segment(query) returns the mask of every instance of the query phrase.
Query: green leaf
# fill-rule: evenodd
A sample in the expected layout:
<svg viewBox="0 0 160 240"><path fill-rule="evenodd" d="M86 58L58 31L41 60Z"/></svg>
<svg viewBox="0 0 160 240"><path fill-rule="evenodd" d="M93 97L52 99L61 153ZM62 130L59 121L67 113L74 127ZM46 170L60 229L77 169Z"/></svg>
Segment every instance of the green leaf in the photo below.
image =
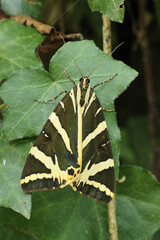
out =
<svg viewBox="0 0 160 240"><path fill-rule="evenodd" d="M11 0L13 1L7 0L1 0L1 7L4 11L10 15L25 15L30 16L37 19L42 19L42 15L43 5L44 0L35 0L31 1L23 0Z"/></svg>
<svg viewBox="0 0 160 240"><path fill-rule="evenodd" d="M0 239L4 239L11 240L15 239L24 240L32 240L35 239L30 236L26 236L28 235L24 234L18 232L4 227L0 227Z"/></svg>
<svg viewBox="0 0 160 240"><path fill-rule="evenodd" d="M120 177L126 176L126 181L117 184L117 215L119 238L121 240L136 240L134 239L143 240L151 240L154 234L160 227L160 206L159 202L160 192L160 184L152 174L148 171L142 168L138 167L133 167L130 166L126 167L120 167Z"/></svg>
<svg viewBox="0 0 160 240"><path fill-rule="evenodd" d="M8 20L0 22L0 33L1 31L0 38L0 70L1 68L0 75L0 79L7 78L14 72L25 67L31 66L38 67L42 67L41 63L38 59L35 53L35 51L36 47L40 44L43 39L43 35L42 37L36 30L31 27L27 27L20 24L19 24L13 20Z"/></svg>
<svg viewBox="0 0 160 240"><path fill-rule="evenodd" d="M38 135L49 115L53 109L57 104L57 102L45 103L39 103L34 101L34 99L40 99L44 100L51 99L57 95L62 91L71 89L73 86L72 82L66 77L62 69L64 67L69 76L78 82L81 75L78 71L75 62L75 59L83 74L86 75L92 73L90 77L92 86L98 82L102 82L111 77L116 73L119 75L109 82L96 88L95 91L101 102L103 107L107 109L114 109L113 101L129 84L137 74L134 70L131 69L121 62L114 60L101 51L90 41L80 41L82 42L69 43L63 46L52 59L50 65L50 73L37 68L33 68L23 69L13 74L11 78L6 81L0 88L0 94L9 107L8 109L5 109L5 115L2 128L4 136L9 140L14 140ZM19 183L20 175L31 144L29 142L15 141L11 143L5 142L2 137L2 146L6 144L6 150L3 146L1 152L2 156L1 159L5 159L12 165L6 164L11 167L5 172L4 166L1 167L6 176L6 182L1 190L2 192L2 199L4 199L3 191L4 193L6 190L6 186L9 182L10 185L15 184L15 195L18 195L20 199L26 198L19 207L14 205L15 199L9 206L10 198L6 197L6 201L3 206L11 208L27 217L29 216L31 207L28 199L28 195L23 194L20 188ZM115 112L105 114L108 126L112 147L116 168L116 179L118 176L118 165L119 148L120 134L117 126ZM9 162L14 162L14 158L18 161L13 165ZM26 206L24 202L29 203ZM91 52L88 56L87 52Z"/></svg>
<svg viewBox="0 0 160 240"><path fill-rule="evenodd" d="M64 239L66 240L71 239L87 240L96 239L102 240L110 238L107 232L108 227L107 222L107 206L97 202L94 200L87 198L72 190L71 187L67 187L63 189L58 189L53 191L34 193L33 196L33 204L32 215L31 220L27 220L23 217L7 209L0 208L0 215L3 216L0 220L0 224L5 225L10 228L14 227L15 230L27 233L28 235L32 236L36 239L41 239L46 240L53 239L57 240Z"/></svg>
<svg viewBox="0 0 160 240"><path fill-rule="evenodd" d="M142 116L138 117L132 117L132 118L128 120L125 130L122 130L122 136L121 151L120 156L123 164L132 164L140 166L149 169L151 169L151 163L150 159L151 153L151 146L149 133L148 126L148 120L146 116Z"/></svg>
<svg viewBox="0 0 160 240"><path fill-rule="evenodd" d="M115 165L115 176L117 180L119 177L119 162L120 146L120 142L121 138L120 131L117 124L116 114L113 112L111 113L104 113L107 124L108 129L111 143L111 145L113 156L114 161ZM114 109L114 104L112 108L111 106L110 109Z"/></svg>
<svg viewBox="0 0 160 240"><path fill-rule="evenodd" d="M124 14L124 0L88 0L88 3L92 11L100 11L103 15L108 16L109 19L113 21L119 22L123 22Z"/></svg>
<svg viewBox="0 0 160 240"><path fill-rule="evenodd" d="M107 206L99 203L92 199L87 198L74 191L69 187L52 191L35 193L33 195L33 202L32 215L29 221L22 216L10 210L11 209L0 208L0 224L24 233L37 239L50 240L50 239L59 240L63 239L67 240L71 239L88 240L96 239L100 240L109 239L108 228ZM137 167L120 167L120 176L126 176L126 181L122 183L117 183L116 187L117 191L116 199L119 240L152 240L153 235L160 228L160 207L159 203L160 189L160 185L153 175L147 170Z"/></svg>
<svg viewBox="0 0 160 240"><path fill-rule="evenodd" d="M92 72L90 77L91 81L91 86L104 81L108 79L117 73L118 75L108 83L98 86L95 91L103 107L107 109L113 109L114 99L119 96L120 93L124 91L133 79L137 76L137 72L132 69L121 62L115 60L97 48L93 42L88 40L84 41L65 44L61 49L60 48L50 62L50 74L44 71L36 68L24 69L17 72L0 87L0 94L9 107L5 112L4 127L3 126L4 136L8 141L38 135L51 112L57 104L57 101L49 103L39 103L34 101L34 99L45 100L51 99L58 95L61 92L65 90L70 90L73 86L72 82L66 77L62 68L64 68L68 75L77 82L81 76L81 75L76 66L75 61L76 61L83 75L88 75ZM116 122L116 118L115 113L107 113L106 116L112 147L113 145L113 153L116 164L116 167L118 164L119 148L120 134ZM116 168L116 177L117 179L118 172Z"/></svg>
<svg viewBox="0 0 160 240"><path fill-rule="evenodd" d="M31 206L31 195L28 195L24 194L20 187L20 182L21 170L23 166L23 161L21 160L25 159L30 147L30 143L26 141L27 142L23 141L8 143L1 137L0 142L0 160L1 158L0 165L0 187L1 185L0 192L0 206L1 206L13 209L13 210L22 214L27 218L29 218L30 214ZM0 123L0 127L2 127L2 123Z"/></svg>

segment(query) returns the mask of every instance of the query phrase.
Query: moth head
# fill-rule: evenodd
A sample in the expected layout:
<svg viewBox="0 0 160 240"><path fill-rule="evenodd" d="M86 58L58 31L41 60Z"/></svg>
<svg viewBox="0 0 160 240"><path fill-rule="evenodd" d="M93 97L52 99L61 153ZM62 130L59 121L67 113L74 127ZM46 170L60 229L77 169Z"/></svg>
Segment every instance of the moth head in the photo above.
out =
<svg viewBox="0 0 160 240"><path fill-rule="evenodd" d="M79 83L80 81L80 85L83 89L87 89L89 85L90 81L90 79L86 76L82 76L84 77L80 78Z"/></svg>

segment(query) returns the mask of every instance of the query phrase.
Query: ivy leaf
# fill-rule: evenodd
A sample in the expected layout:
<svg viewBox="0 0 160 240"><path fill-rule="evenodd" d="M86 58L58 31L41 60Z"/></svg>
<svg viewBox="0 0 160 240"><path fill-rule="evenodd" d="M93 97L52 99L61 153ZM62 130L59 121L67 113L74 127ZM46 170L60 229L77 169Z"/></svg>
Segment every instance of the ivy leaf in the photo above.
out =
<svg viewBox="0 0 160 240"><path fill-rule="evenodd" d="M124 0L88 0L88 3L92 11L100 11L103 15L108 16L109 19L113 21L119 22L123 22L124 14Z"/></svg>
<svg viewBox="0 0 160 240"><path fill-rule="evenodd" d="M34 236L35 239L41 239L45 240L54 239L70 239L74 237L76 240L77 236L79 240L86 240L95 238L101 240L108 239L109 236L107 232L108 227L107 222L107 206L97 202L94 200L87 198L72 190L71 187L66 187L63 189L59 189L52 191L42 192L38 192L33 194L33 201L32 216L29 221L23 217L13 212L8 209L0 209L0 215L4 217L0 219L0 224L6 224L7 222L7 227L15 226L15 230L26 233L31 236ZM13 224L14 220L16 222Z"/></svg>
<svg viewBox="0 0 160 240"><path fill-rule="evenodd" d="M22 216L10 210L11 209L0 208L0 224L7 226L7 227L26 234L35 239L39 239L48 240L52 239L56 240L63 239L68 240L72 238L82 240L98 239L100 240L109 239L108 228L107 206L85 197L74 191L69 187L46 192L38 192L33 194L33 202L32 215L29 221ZM160 207L159 203L160 189L160 185L153 175L148 171L139 167L120 167L120 176L126 176L126 181L122 183L117 183L116 189L117 189L116 199L117 211L117 217L119 237L120 240L133 240L137 239L142 240L151 240L155 232L159 229L160 223Z"/></svg>
<svg viewBox="0 0 160 240"><path fill-rule="evenodd" d="M45 103L39 103L34 101L34 99L45 100L51 99L58 95L61 92L65 90L70 90L73 86L72 82L65 76L63 68L64 68L68 75L77 82L82 74L86 76L90 75L91 82L91 86L104 81L117 74L119 74L108 83L98 86L95 91L102 105L105 109L114 109L114 99L119 96L120 93L124 91L131 82L137 75L137 72L132 69L121 62L115 60L97 48L92 41L85 40L83 41L65 44L61 49L60 48L50 62L50 73L44 71L36 68L23 69L23 70L17 72L1 86L0 95L8 105L9 107L5 112L4 125L3 129L5 138L9 141L38 135L51 112L57 104L57 102ZM118 165L120 133L116 121L116 117L115 113L105 113L108 126L116 167ZM79 67L81 74L78 70L75 61ZM116 179L118 175L117 167L116 170Z"/></svg>
<svg viewBox="0 0 160 240"><path fill-rule="evenodd" d="M147 169L151 169L152 168L150 159L151 149L150 136L148 126L148 118L145 116L140 116L136 117L133 117L128 120L125 129L121 130L121 135L122 140L120 157L123 164L132 164L143 167Z"/></svg>
<svg viewBox="0 0 160 240"><path fill-rule="evenodd" d="M20 182L21 170L23 165L23 161L22 160L26 158L26 155L30 147L30 146L29 142L25 141L14 142L10 143L4 140L1 135L0 142L0 187L1 185L0 192L0 206L1 206L13 209L13 210L22 214L27 218L29 218L31 209L31 195L27 195L23 193L22 189L20 187ZM2 123L0 123L0 127L2 127Z"/></svg>
<svg viewBox="0 0 160 240"><path fill-rule="evenodd" d="M0 80L4 78L7 78L14 72L25 67L31 66L38 67L42 67L42 65L39 60L38 60L36 55L35 52L36 47L40 44L44 37L39 34L36 30L30 27L22 26L24 25L19 24L13 20L8 20L0 22L0 33L1 31L0 38L0 70L1 68L0 75Z"/></svg>
<svg viewBox="0 0 160 240"><path fill-rule="evenodd" d="M160 206L159 202L160 190L160 184L153 175L149 171L139 167L124 166L126 167L121 167L120 172L120 177L125 176L127 180L122 183L117 184L117 215L119 238L121 240L133 240L137 239L142 240L146 239L147 240L152 240L155 233L160 227Z"/></svg>
<svg viewBox="0 0 160 240"><path fill-rule="evenodd" d="M32 238L32 237L22 233L20 233L16 231L9 229L5 227L2 227L1 225L0 230L0 239L4 239L11 240L15 239L24 240L32 240L35 238Z"/></svg>

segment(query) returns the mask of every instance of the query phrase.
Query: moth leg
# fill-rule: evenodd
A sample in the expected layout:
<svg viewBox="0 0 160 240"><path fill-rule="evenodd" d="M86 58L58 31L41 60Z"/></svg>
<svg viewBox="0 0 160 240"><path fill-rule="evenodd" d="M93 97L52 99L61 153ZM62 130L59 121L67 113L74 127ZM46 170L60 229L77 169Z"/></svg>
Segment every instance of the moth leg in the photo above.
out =
<svg viewBox="0 0 160 240"><path fill-rule="evenodd" d="M69 76L66 72L64 68L62 68L64 73L70 81L72 81L73 84L76 85L75 81L69 77Z"/></svg>
<svg viewBox="0 0 160 240"><path fill-rule="evenodd" d="M110 109L112 110L102 108L103 111L108 112L115 112L115 109Z"/></svg>
<svg viewBox="0 0 160 240"><path fill-rule="evenodd" d="M107 82L109 82L118 75L117 72L116 74L112 76L112 77L107 80L103 82L99 83L92 87L93 90L94 88Z"/></svg>
<svg viewBox="0 0 160 240"><path fill-rule="evenodd" d="M46 103L51 101L55 101L61 94L66 93L68 92L66 91L62 91L62 92L58 94L55 98L49 100L43 101L36 99L34 100L41 103Z"/></svg>

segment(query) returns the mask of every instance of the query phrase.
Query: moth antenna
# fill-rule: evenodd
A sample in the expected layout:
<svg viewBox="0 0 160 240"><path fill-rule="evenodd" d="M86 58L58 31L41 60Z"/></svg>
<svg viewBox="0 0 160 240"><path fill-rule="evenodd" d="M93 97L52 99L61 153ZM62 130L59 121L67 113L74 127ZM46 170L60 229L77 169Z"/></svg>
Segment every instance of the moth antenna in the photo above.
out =
<svg viewBox="0 0 160 240"><path fill-rule="evenodd" d="M83 76L83 75L78 65L73 56L71 52L67 46L67 45L64 46L68 49L67 50L71 56L75 64L76 65L79 72L82 78ZM61 33L58 34L61 36L61 37L65 45L65 41Z"/></svg>
<svg viewBox="0 0 160 240"><path fill-rule="evenodd" d="M125 43L123 42L122 42L116 46L110 54L111 55L122 45Z"/></svg>
<svg viewBox="0 0 160 240"><path fill-rule="evenodd" d="M101 62L100 60L100 62L91 72L88 76L89 78L93 72L107 59L105 58L109 58L108 57L107 55L104 59L103 58ZM111 56L121 45L125 42L123 42L121 43L115 47L113 51L109 54Z"/></svg>
<svg viewBox="0 0 160 240"><path fill-rule="evenodd" d="M71 7L70 7L63 13L54 20L51 24L52 25L55 23L63 16L74 7L75 4L78 4L76 3L80 1L78 0L77 1L73 3Z"/></svg>

